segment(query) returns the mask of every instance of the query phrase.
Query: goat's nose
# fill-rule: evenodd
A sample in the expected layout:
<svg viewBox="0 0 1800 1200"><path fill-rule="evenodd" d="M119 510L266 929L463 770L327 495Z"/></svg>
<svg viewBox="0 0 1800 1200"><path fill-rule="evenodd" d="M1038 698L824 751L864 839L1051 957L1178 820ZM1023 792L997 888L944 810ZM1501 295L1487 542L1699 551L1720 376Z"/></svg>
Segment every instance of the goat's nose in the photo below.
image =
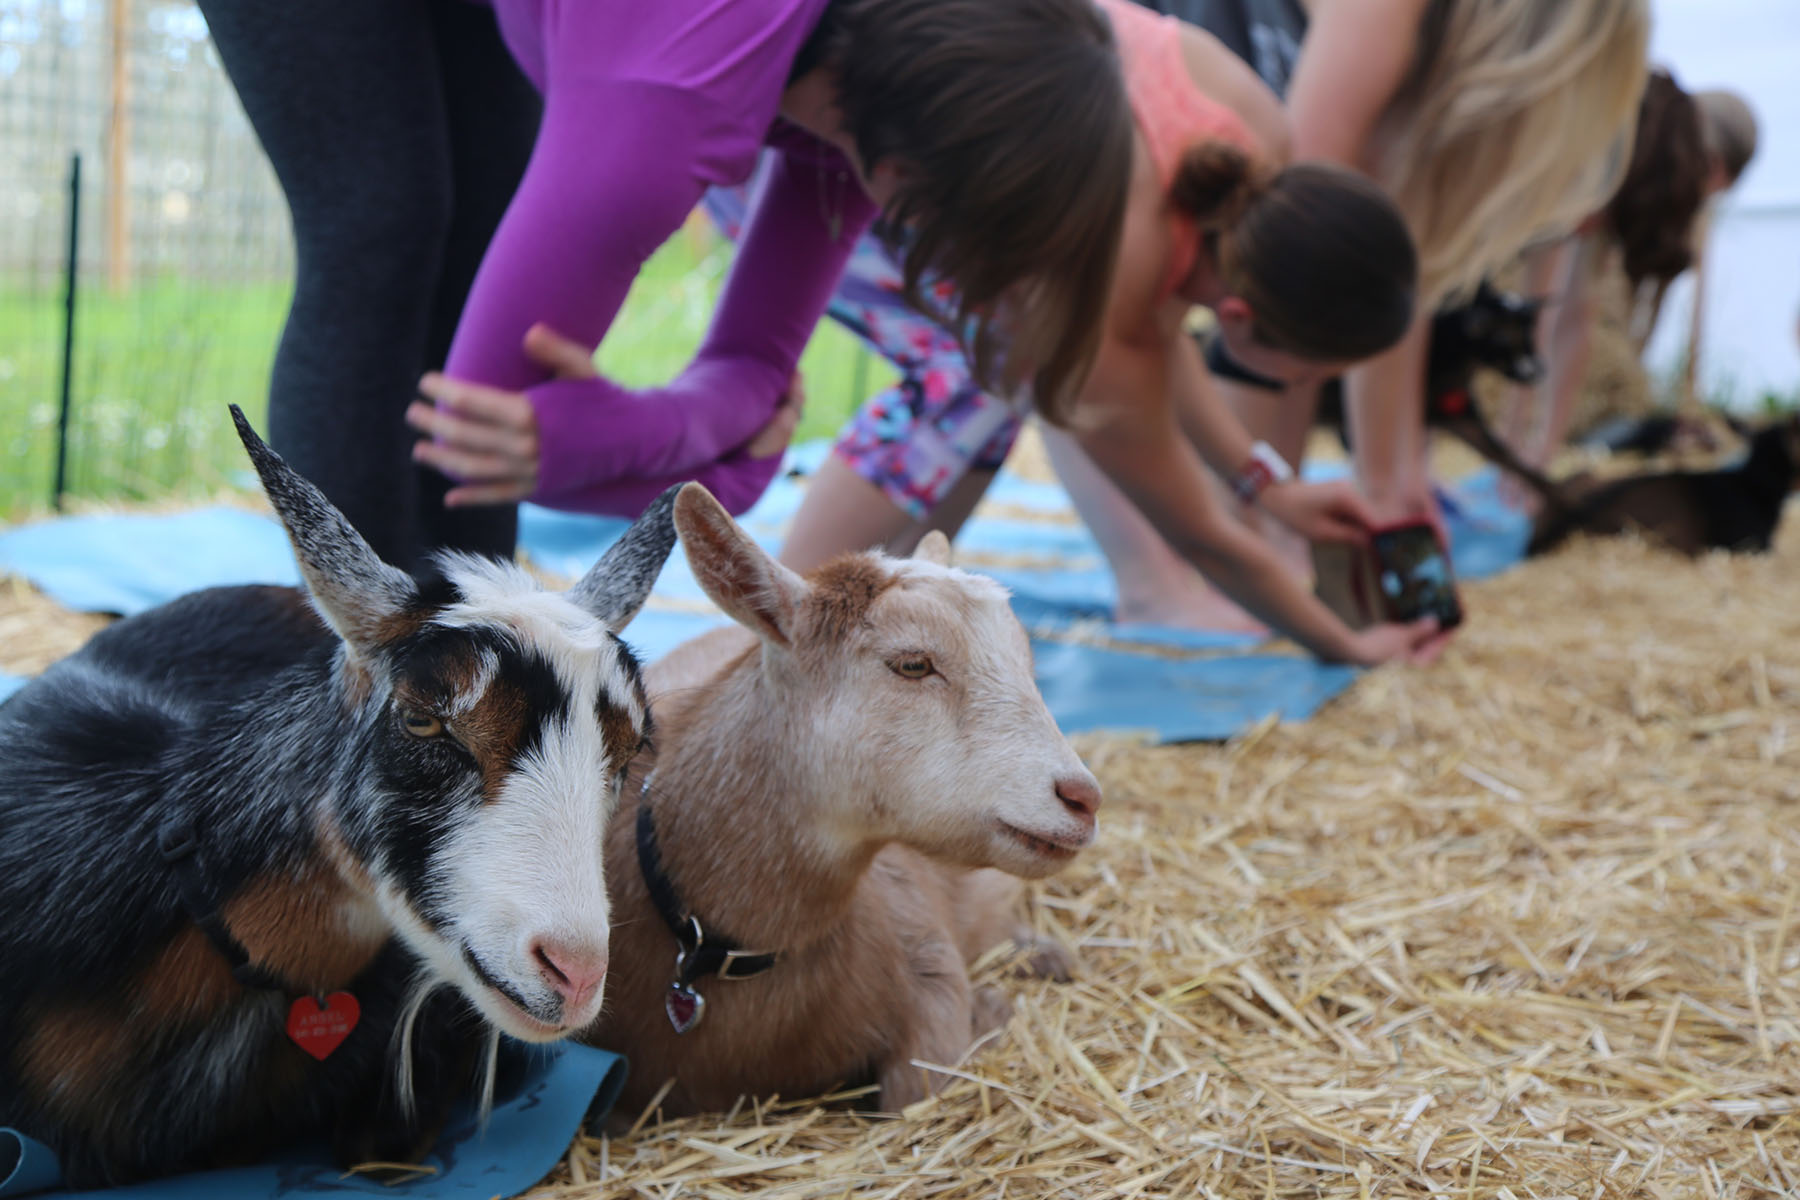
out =
<svg viewBox="0 0 1800 1200"><path fill-rule="evenodd" d="M1095 814L1102 801L1102 794L1097 782L1090 777L1074 776L1056 780L1055 793L1069 811L1086 824L1092 824L1095 820Z"/></svg>
<svg viewBox="0 0 1800 1200"><path fill-rule="evenodd" d="M566 1011L580 1011L593 999L603 984L608 965L606 950L573 946L546 939L539 939L532 944L531 953L539 974L546 984L563 997Z"/></svg>

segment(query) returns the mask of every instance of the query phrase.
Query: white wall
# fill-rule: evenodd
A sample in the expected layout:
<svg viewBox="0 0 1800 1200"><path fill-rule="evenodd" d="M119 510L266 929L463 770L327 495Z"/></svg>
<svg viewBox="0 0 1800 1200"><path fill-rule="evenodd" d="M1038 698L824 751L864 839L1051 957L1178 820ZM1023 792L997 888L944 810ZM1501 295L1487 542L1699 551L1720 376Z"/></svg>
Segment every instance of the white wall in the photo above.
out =
<svg viewBox="0 0 1800 1200"><path fill-rule="evenodd" d="M1796 345L1796 324L1800 319L1800 0L1653 0L1652 60L1670 67L1685 88L1731 87L1744 95L1756 110L1761 127L1759 154L1735 191L1721 205L1714 232L1701 363L1705 382L1741 403L1754 402L1765 390L1790 395L1800 392L1800 346ZM1672 370L1684 346L1691 280L1682 280L1673 292L1648 357L1656 369Z"/></svg>

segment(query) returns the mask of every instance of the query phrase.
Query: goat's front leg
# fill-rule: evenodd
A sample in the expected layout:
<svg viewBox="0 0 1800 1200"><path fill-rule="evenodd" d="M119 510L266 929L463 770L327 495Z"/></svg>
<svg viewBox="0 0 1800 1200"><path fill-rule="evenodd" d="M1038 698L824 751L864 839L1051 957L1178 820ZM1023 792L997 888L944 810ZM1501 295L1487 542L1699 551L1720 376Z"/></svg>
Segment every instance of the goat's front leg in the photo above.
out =
<svg viewBox="0 0 1800 1200"><path fill-rule="evenodd" d="M941 1088L950 1077L912 1064L916 1061L949 1066L958 1063L972 1044L972 990L960 950L947 939L933 938L912 949L907 980L911 994L906 1010L906 1026L897 1031L889 1052L877 1069L881 1109L896 1112Z"/></svg>

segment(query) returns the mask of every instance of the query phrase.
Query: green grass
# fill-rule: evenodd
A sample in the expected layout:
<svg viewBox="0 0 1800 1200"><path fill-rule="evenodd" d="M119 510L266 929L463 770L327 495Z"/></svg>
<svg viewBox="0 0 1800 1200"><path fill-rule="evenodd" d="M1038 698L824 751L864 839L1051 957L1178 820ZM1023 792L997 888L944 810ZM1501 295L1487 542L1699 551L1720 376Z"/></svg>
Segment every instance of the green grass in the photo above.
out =
<svg viewBox="0 0 1800 1200"><path fill-rule="evenodd" d="M142 284L119 296L85 281L79 297L68 476L69 495L80 500L137 502L200 497L240 483L245 463L223 412L228 402L240 403L259 425L264 423L269 366L288 302L286 283L208 284L171 279ZM56 449L62 301L59 294L34 295L0 280L0 520L17 519L49 507ZM649 260L598 357L603 370L626 385L645 386L669 379L686 364L704 333L729 259L727 248L698 243L683 233ZM886 385L892 374L835 325L823 322L802 359L809 403L799 437L830 437L868 391Z"/></svg>

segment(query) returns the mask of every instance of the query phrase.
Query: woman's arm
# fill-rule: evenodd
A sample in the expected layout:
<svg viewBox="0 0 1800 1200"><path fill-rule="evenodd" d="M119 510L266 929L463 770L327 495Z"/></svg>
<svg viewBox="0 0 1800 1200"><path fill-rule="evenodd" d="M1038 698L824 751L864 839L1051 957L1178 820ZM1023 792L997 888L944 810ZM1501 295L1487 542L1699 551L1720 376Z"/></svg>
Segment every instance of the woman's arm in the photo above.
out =
<svg viewBox="0 0 1800 1200"><path fill-rule="evenodd" d="M418 423L438 439L421 444L417 457L465 480L448 502L490 502L533 494L564 507L630 513L654 477L684 477L727 458L771 418L854 239L873 216L873 206L851 175L842 196L838 239L818 210L819 199L795 175L828 171L824 163L777 161L701 352L687 371L666 387L633 391L606 379L552 380L521 351L527 328L540 321L585 344L599 343L643 262L684 220L704 188L700 166L718 119L706 98L667 86L575 77L553 85L533 160L479 271L450 355L436 419ZM515 406L500 426L466 419L442 393L462 380L521 390L530 403ZM733 462L752 499L775 469L769 459Z"/></svg>
<svg viewBox="0 0 1800 1200"><path fill-rule="evenodd" d="M1319 8L1305 38L1287 99L1294 135L1294 160L1327 160L1372 173L1378 156L1372 138L1383 114L1413 67L1419 28L1428 0L1334 0ZM1383 520L1433 514L1424 464L1424 378L1431 313L1422 310L1408 334L1397 346L1347 374L1347 416L1352 426L1358 479Z"/></svg>
<svg viewBox="0 0 1800 1200"><path fill-rule="evenodd" d="M1167 384L1180 427L1211 469L1230 485L1251 462L1255 441L1241 418L1226 401L1212 375L1207 370L1191 337L1177 334L1169 352ZM1255 499L1273 516L1308 540L1362 541L1375 520L1353 485L1344 480L1310 484L1294 479L1267 482ZM1286 398L1278 393L1267 402L1279 405Z"/></svg>
<svg viewBox="0 0 1800 1200"><path fill-rule="evenodd" d="M1318 7L1305 36L1286 101L1293 132L1295 160L1327 160L1370 172L1374 161L1370 140L1380 118L1412 68L1419 28L1428 0L1336 0Z"/></svg>
<svg viewBox="0 0 1800 1200"><path fill-rule="evenodd" d="M1699 392L1700 374L1699 369L1700 353L1703 340L1703 325L1706 294L1706 252L1710 231L1710 221L1703 217L1696 235L1692 266L1693 283L1689 321L1687 348L1683 370L1680 404L1682 413L1692 416L1703 407Z"/></svg>
<svg viewBox="0 0 1800 1200"><path fill-rule="evenodd" d="M1628 333L1634 354L1641 359L1656 328L1672 280L1660 279L1646 286L1641 286L1629 301Z"/></svg>
<svg viewBox="0 0 1800 1200"><path fill-rule="evenodd" d="M1425 653L1436 632L1432 626L1381 626L1353 632L1310 593L1264 542L1224 513L1205 481L1205 468L1160 389L1167 387L1167 347L1112 344L1104 347L1088 388L1096 394L1141 398L1091 415L1073 433L1080 446L1176 551L1248 611L1324 659L1371 664L1404 654Z"/></svg>
<svg viewBox="0 0 1800 1200"><path fill-rule="evenodd" d="M767 422L787 390L803 350L827 304L855 244L874 217L876 207L835 153L816 161L805 152L773 156L744 231L712 325L693 363L669 386L637 393L631 408L655 434L652 443L608 474L576 461L563 466L559 448L615 439L621 414L615 405L595 405L579 383L555 383L533 390L533 404L543 431L545 484L539 490L546 504L583 511L623 511L658 494L664 478L701 477L733 512L741 512L763 492L780 462L780 453L758 460L740 452L747 439ZM826 191L832 211L820 212L819 173L840 186ZM708 420L727 432L708 434ZM568 481L552 490L552 477Z"/></svg>
<svg viewBox="0 0 1800 1200"><path fill-rule="evenodd" d="M1592 294L1590 263L1598 248L1594 235L1578 235L1566 240L1547 255L1553 282L1549 300L1539 322L1539 335L1545 346L1546 370L1538 386L1537 418L1524 444L1524 460L1535 466L1546 466L1561 447L1581 392L1591 354L1596 307Z"/></svg>
<svg viewBox="0 0 1800 1200"><path fill-rule="evenodd" d="M1292 154L1292 140L1288 114L1277 96L1252 68L1208 31L1183 23L1181 49L1190 75L1203 94L1233 110L1256 141L1256 152L1260 160L1276 168L1286 163Z"/></svg>
<svg viewBox="0 0 1800 1200"><path fill-rule="evenodd" d="M1379 520L1387 522L1416 518L1434 518L1435 505L1431 497L1426 460L1427 433L1424 421L1424 390L1432 315L1428 312L1420 314L1397 346L1346 374L1346 409L1357 476Z"/></svg>

